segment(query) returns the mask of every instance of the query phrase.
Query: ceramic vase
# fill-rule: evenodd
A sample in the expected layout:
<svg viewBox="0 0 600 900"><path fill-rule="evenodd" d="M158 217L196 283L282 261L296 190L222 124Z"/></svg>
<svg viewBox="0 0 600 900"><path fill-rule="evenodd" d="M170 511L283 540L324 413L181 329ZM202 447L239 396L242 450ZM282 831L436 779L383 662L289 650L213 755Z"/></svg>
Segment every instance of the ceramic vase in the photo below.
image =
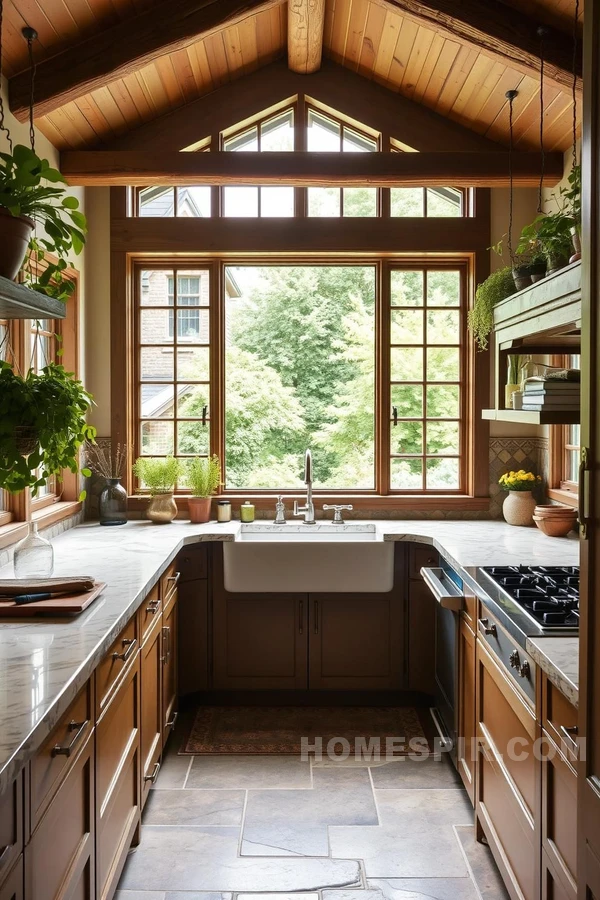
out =
<svg viewBox="0 0 600 900"><path fill-rule="evenodd" d="M178 511L172 492L161 493L151 496L146 513L147 518L156 524L166 524L171 523L176 516Z"/></svg>
<svg viewBox="0 0 600 900"><path fill-rule="evenodd" d="M533 496L531 491L509 491L503 505L503 514L506 522L511 525L518 526L531 526L534 524L533 519L533 515L536 505L536 501Z"/></svg>
<svg viewBox="0 0 600 900"><path fill-rule="evenodd" d="M188 501L189 518L191 523L198 524L207 523L210 519L212 497L190 497Z"/></svg>

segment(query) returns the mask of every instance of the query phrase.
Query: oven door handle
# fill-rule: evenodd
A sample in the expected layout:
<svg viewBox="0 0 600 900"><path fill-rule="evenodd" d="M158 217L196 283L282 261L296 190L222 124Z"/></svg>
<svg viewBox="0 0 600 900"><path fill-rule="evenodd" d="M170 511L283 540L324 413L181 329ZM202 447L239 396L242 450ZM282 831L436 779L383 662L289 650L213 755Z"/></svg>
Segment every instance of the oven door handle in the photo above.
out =
<svg viewBox="0 0 600 900"><path fill-rule="evenodd" d="M464 596L458 587L454 585L452 581L446 577L442 580L444 573L443 569L422 567L420 573L431 592L441 607L455 612L459 612L463 609L464 603Z"/></svg>

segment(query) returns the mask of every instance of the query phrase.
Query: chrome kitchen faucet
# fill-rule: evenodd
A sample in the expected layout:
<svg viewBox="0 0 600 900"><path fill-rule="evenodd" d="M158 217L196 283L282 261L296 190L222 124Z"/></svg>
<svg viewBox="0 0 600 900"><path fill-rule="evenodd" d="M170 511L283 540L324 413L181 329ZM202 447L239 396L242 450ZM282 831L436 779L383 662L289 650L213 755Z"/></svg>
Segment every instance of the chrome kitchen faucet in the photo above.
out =
<svg viewBox="0 0 600 900"><path fill-rule="evenodd" d="M311 450L307 449L305 453L304 482L307 488L307 492L306 501L304 506L299 506L298 501L294 501L293 516L298 517L304 514L304 525L316 525L314 510L314 505L312 495L312 457Z"/></svg>

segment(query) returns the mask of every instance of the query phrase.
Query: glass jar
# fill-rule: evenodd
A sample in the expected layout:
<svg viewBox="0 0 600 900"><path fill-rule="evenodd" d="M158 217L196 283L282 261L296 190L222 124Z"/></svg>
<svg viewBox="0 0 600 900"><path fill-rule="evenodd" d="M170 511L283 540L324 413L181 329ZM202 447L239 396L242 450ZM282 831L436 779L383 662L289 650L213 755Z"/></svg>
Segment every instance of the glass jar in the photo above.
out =
<svg viewBox="0 0 600 900"><path fill-rule="evenodd" d="M230 501L217 501L217 521L222 523L231 521L231 505Z"/></svg>
<svg viewBox="0 0 600 900"><path fill-rule="evenodd" d="M250 523L254 522L255 516L255 506L248 501L240 506L240 516L242 523Z"/></svg>
<svg viewBox="0 0 600 900"><path fill-rule="evenodd" d="M47 578L52 576L54 569L54 551L51 543L39 535L37 523L30 523L28 535L16 545L14 552L14 573L16 578Z"/></svg>
<svg viewBox="0 0 600 900"><path fill-rule="evenodd" d="M99 497L99 524L106 526L121 525L127 523L127 494L120 482L119 478L108 478L104 487Z"/></svg>

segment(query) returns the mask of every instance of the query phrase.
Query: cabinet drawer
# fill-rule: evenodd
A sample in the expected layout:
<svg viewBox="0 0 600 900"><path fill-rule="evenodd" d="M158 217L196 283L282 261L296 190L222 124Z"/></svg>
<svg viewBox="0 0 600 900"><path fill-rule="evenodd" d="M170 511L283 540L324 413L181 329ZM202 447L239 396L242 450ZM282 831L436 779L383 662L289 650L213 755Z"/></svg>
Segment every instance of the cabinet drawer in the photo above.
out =
<svg viewBox="0 0 600 900"><path fill-rule="evenodd" d="M564 886L556 875L549 861L544 852L542 852L542 857L541 896L542 900L577 900L577 895L576 890L574 891Z"/></svg>
<svg viewBox="0 0 600 900"><path fill-rule="evenodd" d="M208 557L207 546L199 544L190 546L181 551L177 558L177 568L180 573L180 584L199 579L206 579L208 574Z"/></svg>
<svg viewBox="0 0 600 900"><path fill-rule="evenodd" d="M161 577L160 582L160 594L163 604L163 608L166 607L173 594L173 593L177 586L180 576L177 566L177 562L176 561L172 563Z"/></svg>
<svg viewBox="0 0 600 900"><path fill-rule="evenodd" d="M131 619L114 642L96 669L96 715L97 719L102 715L103 711L110 699L110 695L116 688L118 684L123 677L129 663L139 649L138 618L137 613Z"/></svg>
<svg viewBox="0 0 600 900"><path fill-rule="evenodd" d="M91 734L86 743L45 812L25 849L25 896L31 900L58 900L71 897L74 890L79 896L93 898L94 884L94 740Z"/></svg>
<svg viewBox="0 0 600 900"><path fill-rule="evenodd" d="M139 682L140 658L138 654L117 689L113 694L97 727L96 734L96 813L97 853L96 862L97 896L98 900L111 894L121 871L140 815L140 686Z"/></svg>
<svg viewBox="0 0 600 900"><path fill-rule="evenodd" d="M532 748L536 737L536 723L534 714L525 700L508 679L484 646L477 640L478 693L477 704L478 738L490 743L498 756L502 759L507 772L529 813L533 816L535 808L536 761Z"/></svg>
<svg viewBox="0 0 600 900"><path fill-rule="evenodd" d="M430 567L439 565L439 555L433 546L415 544L411 544L409 548L409 577L414 578L420 578L420 571L422 567Z"/></svg>
<svg viewBox="0 0 600 900"><path fill-rule="evenodd" d="M566 890L576 894L577 848L577 777L576 772L554 744L547 740L548 750L542 761L542 844L545 851Z"/></svg>
<svg viewBox="0 0 600 900"><path fill-rule="evenodd" d="M5 794L0 797L0 884L4 881L22 851L23 843L23 773L19 774Z"/></svg>
<svg viewBox="0 0 600 900"><path fill-rule="evenodd" d="M566 755L570 761L575 762L577 757L577 737L578 711L544 673L542 685L542 725L545 730Z"/></svg>
<svg viewBox="0 0 600 900"><path fill-rule="evenodd" d="M138 625L141 642L144 643L148 635L156 621L161 618L162 604L160 597L159 585L157 583L143 603L139 611L139 621Z"/></svg>
<svg viewBox="0 0 600 900"><path fill-rule="evenodd" d="M24 896L24 871L23 856L19 855L13 867L4 877L4 881L0 884L0 900L23 900Z"/></svg>
<svg viewBox="0 0 600 900"><path fill-rule="evenodd" d="M480 748L479 783L477 812L484 829L497 863L506 881L517 886L517 891L511 891L511 896L522 896L527 900L536 900L536 845L534 828L506 778L498 761L489 749Z"/></svg>
<svg viewBox="0 0 600 900"><path fill-rule="evenodd" d="M49 804L87 739L93 728L92 689L92 681L88 681L64 714L32 760L30 766L30 803L31 831L35 829L42 814Z"/></svg>

